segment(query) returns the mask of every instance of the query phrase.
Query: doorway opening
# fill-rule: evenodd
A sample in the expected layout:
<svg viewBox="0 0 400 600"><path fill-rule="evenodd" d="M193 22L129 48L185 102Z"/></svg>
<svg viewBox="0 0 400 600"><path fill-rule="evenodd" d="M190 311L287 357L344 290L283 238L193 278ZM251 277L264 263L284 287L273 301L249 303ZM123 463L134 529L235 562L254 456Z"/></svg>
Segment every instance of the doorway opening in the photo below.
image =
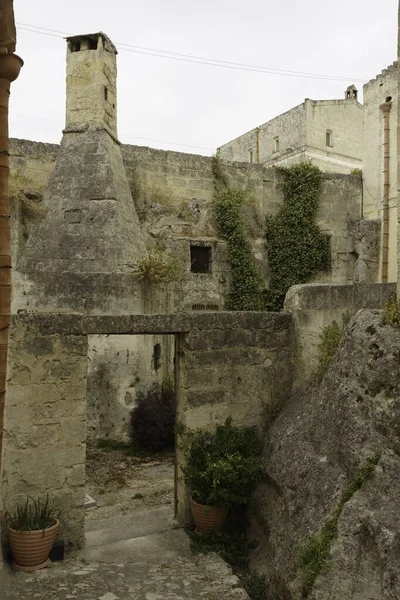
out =
<svg viewBox="0 0 400 600"><path fill-rule="evenodd" d="M87 423L86 476L86 503L85 520L87 533L98 527L108 519L131 514L133 519L141 511L160 508L172 518L176 515L177 501L177 464L174 433L177 409L178 375L177 348L179 335L88 335L88 370L86 399Z"/></svg>

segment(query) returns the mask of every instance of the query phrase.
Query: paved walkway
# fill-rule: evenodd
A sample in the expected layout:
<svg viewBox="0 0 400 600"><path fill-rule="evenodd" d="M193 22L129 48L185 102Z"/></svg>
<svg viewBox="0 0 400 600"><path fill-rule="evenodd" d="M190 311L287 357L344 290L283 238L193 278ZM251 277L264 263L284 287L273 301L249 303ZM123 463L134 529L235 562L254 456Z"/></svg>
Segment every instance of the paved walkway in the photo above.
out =
<svg viewBox="0 0 400 600"><path fill-rule="evenodd" d="M87 541L86 548L62 563L55 563L49 568L32 574L0 572L0 600L225 600L248 600L248 597L226 563L217 554L195 555L190 551L188 538L183 530L174 528L171 516L171 507L168 506L99 521L88 521Z"/></svg>

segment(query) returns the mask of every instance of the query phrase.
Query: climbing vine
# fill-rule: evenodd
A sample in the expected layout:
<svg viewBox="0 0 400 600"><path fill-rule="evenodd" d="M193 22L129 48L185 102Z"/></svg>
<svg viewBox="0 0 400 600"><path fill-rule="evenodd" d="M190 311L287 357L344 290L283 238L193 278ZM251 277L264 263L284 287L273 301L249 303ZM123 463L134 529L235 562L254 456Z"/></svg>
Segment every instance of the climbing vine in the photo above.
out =
<svg viewBox="0 0 400 600"><path fill-rule="evenodd" d="M318 271L327 271L330 267L330 258L329 237L321 231L315 222L320 200L322 177L322 172L315 166L310 163L304 162L288 167L278 168L284 177L283 189L284 197L284 204L276 215L267 217L266 226L266 236L270 277L270 289L267 293L267 299L268 307L273 310L279 310L282 306L287 291L291 286L308 282Z"/></svg>
<svg viewBox="0 0 400 600"><path fill-rule="evenodd" d="M337 536L338 530L338 521L345 505L353 496L360 489L373 477L376 466L380 458L380 454L375 454L367 459L365 463L359 465L353 475L347 482L342 491L338 504L333 510L330 517L323 525L320 533L309 537L300 549L299 562L303 572L303 598L308 597L315 582L320 573L329 563L329 558L332 544Z"/></svg>
<svg viewBox="0 0 400 600"><path fill-rule="evenodd" d="M214 157L212 165L214 180L214 207L216 222L220 235L227 242L228 257L231 268L231 285L226 304L227 310L240 311L256 311L265 309L263 282L252 251L242 210L245 199L245 193L230 186L221 166L221 162L218 157Z"/></svg>

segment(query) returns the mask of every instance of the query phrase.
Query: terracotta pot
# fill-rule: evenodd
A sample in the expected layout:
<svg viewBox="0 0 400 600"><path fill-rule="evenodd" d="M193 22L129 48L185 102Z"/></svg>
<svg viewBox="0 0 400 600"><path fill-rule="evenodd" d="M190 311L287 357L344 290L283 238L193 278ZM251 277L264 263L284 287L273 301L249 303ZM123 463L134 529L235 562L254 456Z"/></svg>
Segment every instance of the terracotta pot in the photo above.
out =
<svg viewBox="0 0 400 600"><path fill-rule="evenodd" d="M59 520L55 519L55 524L51 527L44 530L34 531L20 531L9 528L8 533L14 561L13 566L17 569L25 571L32 571L44 568L49 564L48 556L51 550L57 535L60 523Z"/></svg>
<svg viewBox="0 0 400 600"><path fill-rule="evenodd" d="M191 505L192 515L195 523L196 529L199 533L207 533L219 532L223 529L228 513L228 508L225 506L209 506L200 504L191 499Z"/></svg>

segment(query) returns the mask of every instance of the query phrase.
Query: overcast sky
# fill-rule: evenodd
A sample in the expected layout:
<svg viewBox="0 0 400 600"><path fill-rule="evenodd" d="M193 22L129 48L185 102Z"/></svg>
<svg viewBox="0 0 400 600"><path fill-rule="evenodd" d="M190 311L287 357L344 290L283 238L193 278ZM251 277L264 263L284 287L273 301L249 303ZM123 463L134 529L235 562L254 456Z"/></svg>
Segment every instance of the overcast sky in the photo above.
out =
<svg viewBox="0 0 400 600"><path fill-rule="evenodd" d="M61 34L80 34L104 31L116 45L126 44L163 51L263 67L342 78L340 81L263 73L198 64L119 49L118 62L118 111L119 135L121 142L210 155L215 148L300 103L307 97L314 99L342 98L346 87L355 79L359 88L396 59L397 35L397 0L247 0L112 0L14 0L18 34L17 52L26 62L20 77L13 85L10 115L10 136L59 143L64 122L65 98L65 62L66 44ZM26 26L62 32L44 35L21 28Z"/></svg>

